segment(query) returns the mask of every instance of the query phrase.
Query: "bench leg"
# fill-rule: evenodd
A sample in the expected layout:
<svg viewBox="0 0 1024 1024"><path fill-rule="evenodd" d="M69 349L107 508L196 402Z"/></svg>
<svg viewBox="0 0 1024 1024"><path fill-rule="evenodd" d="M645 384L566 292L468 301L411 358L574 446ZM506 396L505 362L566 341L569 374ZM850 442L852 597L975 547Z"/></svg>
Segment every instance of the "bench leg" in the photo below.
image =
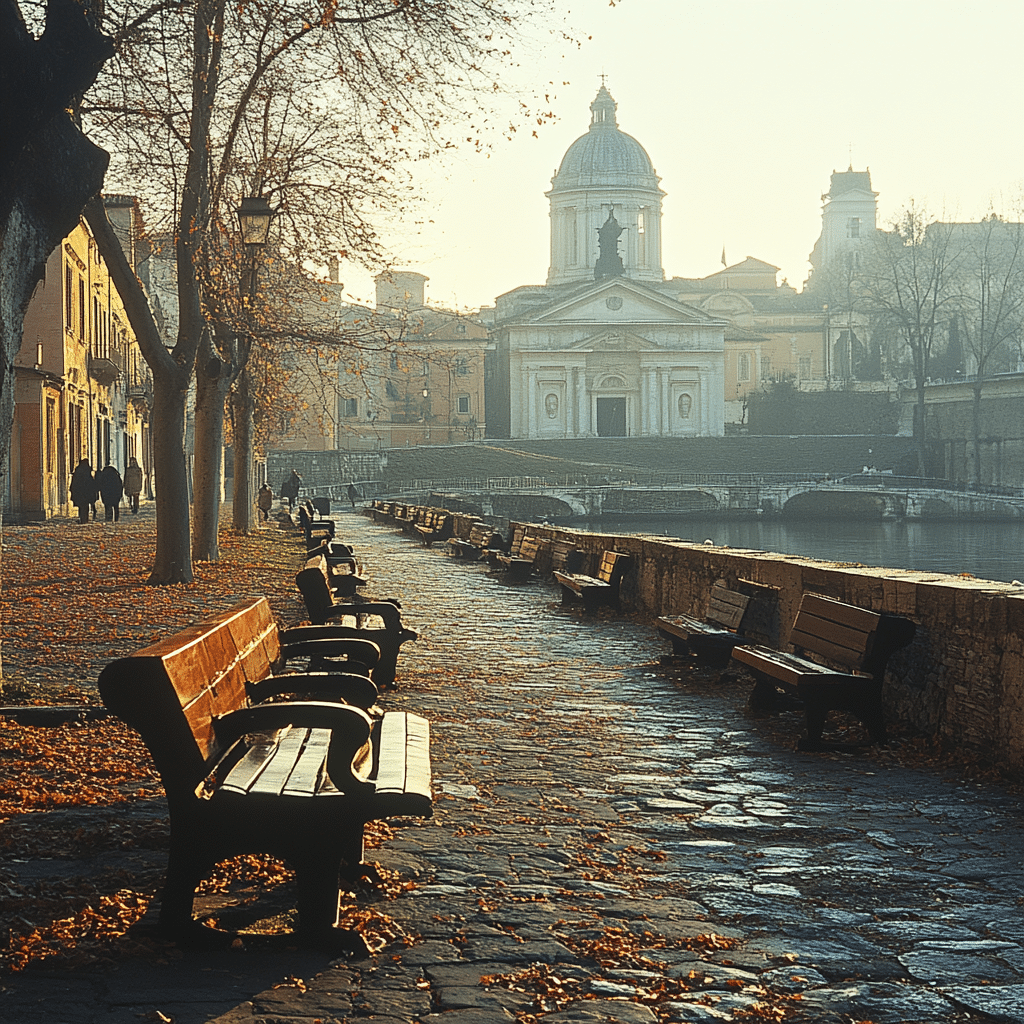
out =
<svg viewBox="0 0 1024 1024"><path fill-rule="evenodd" d="M827 708L822 704L815 702L812 698L806 702L805 717L807 737L799 743L799 749L814 750L819 749L827 714Z"/></svg>
<svg viewBox="0 0 1024 1024"><path fill-rule="evenodd" d="M196 888L213 866L213 860L196 852L196 844L189 835L186 840L174 838L173 827L167 868L159 913L159 929L169 938L180 941L186 941L192 936L197 924L193 918L193 902Z"/></svg>

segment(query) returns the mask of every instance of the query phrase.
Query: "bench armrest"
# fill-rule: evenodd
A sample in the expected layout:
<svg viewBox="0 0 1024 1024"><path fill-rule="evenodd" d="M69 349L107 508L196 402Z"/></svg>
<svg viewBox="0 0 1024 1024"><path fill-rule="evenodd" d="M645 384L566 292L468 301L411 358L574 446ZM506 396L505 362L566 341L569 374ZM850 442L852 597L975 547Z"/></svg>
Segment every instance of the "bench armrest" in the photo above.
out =
<svg viewBox="0 0 1024 1024"><path fill-rule="evenodd" d="M375 615L382 619L385 628L391 631L399 632L403 631L400 608L394 603L389 601L376 601L370 602L360 601L349 604L339 605L327 611L328 617L347 616L362 616Z"/></svg>
<svg viewBox="0 0 1024 1024"><path fill-rule="evenodd" d="M316 671L318 672L288 673L269 677L248 686L250 698L257 703L261 703L270 697L284 693L303 694L328 694L335 695L346 704L364 709L372 707L377 701L379 694L377 687L367 676L356 673L340 671Z"/></svg>
<svg viewBox="0 0 1024 1024"><path fill-rule="evenodd" d="M331 638L320 636L312 636L304 637L300 635L286 643L282 643L280 665L286 665L292 658L334 658L345 657L349 662L371 669L380 661L380 649L378 645L369 640L358 638ZM297 627L290 632L298 633L302 627Z"/></svg>
<svg viewBox="0 0 1024 1024"><path fill-rule="evenodd" d="M257 705L239 709L214 719L214 728L219 742L227 746L246 733L272 731L291 726L329 729L352 745L353 752L367 741L371 733L372 720L364 710L350 705L319 701L292 701Z"/></svg>

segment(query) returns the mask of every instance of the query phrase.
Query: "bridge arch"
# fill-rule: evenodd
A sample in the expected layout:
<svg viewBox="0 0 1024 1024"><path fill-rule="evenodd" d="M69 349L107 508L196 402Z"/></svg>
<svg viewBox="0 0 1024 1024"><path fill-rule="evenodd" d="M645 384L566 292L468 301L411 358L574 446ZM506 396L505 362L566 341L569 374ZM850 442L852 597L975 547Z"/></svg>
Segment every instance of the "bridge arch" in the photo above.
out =
<svg viewBox="0 0 1024 1024"><path fill-rule="evenodd" d="M896 512L887 496L876 492L862 492L831 490L809 490L795 494L785 501L781 509L781 515L791 518L822 518L826 517L868 519L879 519L891 517Z"/></svg>

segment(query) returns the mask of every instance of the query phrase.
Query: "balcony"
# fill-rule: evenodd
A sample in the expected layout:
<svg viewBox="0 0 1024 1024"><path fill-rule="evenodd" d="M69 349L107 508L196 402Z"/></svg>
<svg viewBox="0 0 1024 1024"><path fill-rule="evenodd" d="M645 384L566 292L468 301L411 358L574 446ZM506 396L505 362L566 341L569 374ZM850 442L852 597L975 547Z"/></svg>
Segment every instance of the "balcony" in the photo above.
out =
<svg viewBox="0 0 1024 1024"><path fill-rule="evenodd" d="M89 359L89 376L102 386L110 386L116 381L119 373L119 368L112 360L105 358L94 358Z"/></svg>

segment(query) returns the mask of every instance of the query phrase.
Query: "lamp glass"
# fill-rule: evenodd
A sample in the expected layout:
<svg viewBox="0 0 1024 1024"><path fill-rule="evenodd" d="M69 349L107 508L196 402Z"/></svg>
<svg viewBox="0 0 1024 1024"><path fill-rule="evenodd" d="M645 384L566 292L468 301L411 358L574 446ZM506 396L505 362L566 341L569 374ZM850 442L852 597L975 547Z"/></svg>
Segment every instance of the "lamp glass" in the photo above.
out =
<svg viewBox="0 0 1024 1024"><path fill-rule="evenodd" d="M263 197L244 197L237 212L242 240L246 246L265 246L269 235L270 225L276 213Z"/></svg>

